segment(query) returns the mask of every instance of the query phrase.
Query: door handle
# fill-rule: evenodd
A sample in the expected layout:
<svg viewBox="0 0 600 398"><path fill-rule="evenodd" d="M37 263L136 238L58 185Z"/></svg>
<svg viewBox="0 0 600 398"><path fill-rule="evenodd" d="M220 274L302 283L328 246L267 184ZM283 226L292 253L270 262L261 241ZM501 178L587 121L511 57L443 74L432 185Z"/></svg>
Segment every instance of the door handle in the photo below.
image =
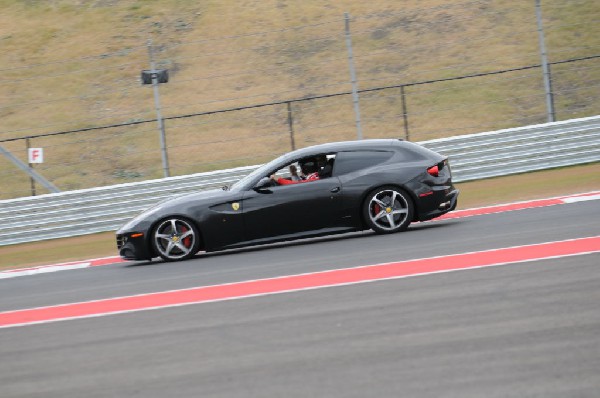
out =
<svg viewBox="0 0 600 398"><path fill-rule="evenodd" d="M330 191L330 192L335 193L339 192L340 191L340 187L333 187L335 188L331 188Z"/></svg>

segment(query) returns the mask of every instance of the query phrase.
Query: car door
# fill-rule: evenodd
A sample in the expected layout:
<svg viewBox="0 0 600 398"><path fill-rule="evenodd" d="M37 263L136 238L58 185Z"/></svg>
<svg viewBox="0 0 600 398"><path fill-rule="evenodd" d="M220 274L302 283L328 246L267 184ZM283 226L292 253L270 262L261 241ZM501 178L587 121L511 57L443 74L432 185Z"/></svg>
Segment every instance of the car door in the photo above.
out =
<svg viewBox="0 0 600 398"><path fill-rule="evenodd" d="M198 222L203 233L203 238L207 247L211 249L216 249L236 244L244 240L244 231L241 199L243 194L233 193L223 197L223 200L217 201L206 208L204 205L199 213Z"/></svg>
<svg viewBox="0 0 600 398"><path fill-rule="evenodd" d="M324 179L290 185L275 186L263 189L246 191L243 201L243 211L246 241L261 240L267 240L272 237L294 235L301 235L306 232L338 227L344 224L341 212L342 187L338 178L332 177Z"/></svg>

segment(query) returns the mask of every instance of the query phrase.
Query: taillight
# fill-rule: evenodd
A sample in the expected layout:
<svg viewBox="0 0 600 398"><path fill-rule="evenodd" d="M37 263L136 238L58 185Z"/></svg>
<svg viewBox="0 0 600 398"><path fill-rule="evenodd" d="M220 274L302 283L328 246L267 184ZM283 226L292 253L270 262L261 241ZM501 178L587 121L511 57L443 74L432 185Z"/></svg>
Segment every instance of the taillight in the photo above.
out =
<svg viewBox="0 0 600 398"><path fill-rule="evenodd" d="M430 175L434 177L438 177L439 175L439 169L438 165L434 165L434 166L428 168L427 171Z"/></svg>
<svg viewBox="0 0 600 398"><path fill-rule="evenodd" d="M427 170L428 174L429 174L434 177L438 177L440 173L445 167L447 163L447 159L446 159L442 161L433 166L429 167Z"/></svg>

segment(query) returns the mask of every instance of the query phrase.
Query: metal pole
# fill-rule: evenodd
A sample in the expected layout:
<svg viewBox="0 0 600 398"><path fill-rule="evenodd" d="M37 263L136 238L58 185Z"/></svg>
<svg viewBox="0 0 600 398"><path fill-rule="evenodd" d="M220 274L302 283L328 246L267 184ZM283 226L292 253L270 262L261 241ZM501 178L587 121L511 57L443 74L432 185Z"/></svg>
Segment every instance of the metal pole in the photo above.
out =
<svg viewBox="0 0 600 398"><path fill-rule="evenodd" d="M159 129L163 171L165 177L170 177L165 131L164 126L164 122L161 115L161 109L158 86L158 77L156 72L155 63L153 57L152 45L152 41L148 39L148 49L150 61L152 77L152 81L157 119Z"/></svg>
<svg viewBox="0 0 600 398"><path fill-rule="evenodd" d="M12 153L0 146L0 154L4 155L8 159L12 162L23 171L27 173L39 183L51 192L57 193L61 191L55 186L28 166L27 164L23 162L12 154Z"/></svg>
<svg viewBox="0 0 600 398"><path fill-rule="evenodd" d="M361 124L361 119L360 112L358 91L356 75L354 64L353 56L352 43L350 32L349 19L349 15L346 11L344 14L345 20L345 32L346 42L348 53L348 58L352 88L352 92L354 109L356 121L357 137L360 141L363 138Z"/></svg>
<svg viewBox="0 0 600 398"><path fill-rule="evenodd" d="M36 196L35 180L34 180L32 176L30 176L30 180L31 190L32 196ZM30 140L27 136L26 141L26 145L27 153L29 153L30 145ZM28 163L30 169L33 170L33 165L32 163Z"/></svg>
<svg viewBox="0 0 600 398"><path fill-rule="evenodd" d="M555 122L555 117L554 102L553 97L551 79L550 67L548 63L547 54L545 44L542 20L541 11L541 0L536 0L535 3L539 43L543 72L544 84L546 95L547 117L549 122Z"/></svg>
<svg viewBox="0 0 600 398"><path fill-rule="evenodd" d="M401 98L402 108L404 127L405 133L405 137L406 141L409 141L409 132L408 123L407 108L405 94L405 86L401 84Z"/></svg>
<svg viewBox="0 0 600 398"><path fill-rule="evenodd" d="M291 145L291 149L294 150L296 149L295 144L294 134L293 123L293 118L291 106L291 102L289 100L287 103L287 109L288 123L290 135Z"/></svg>

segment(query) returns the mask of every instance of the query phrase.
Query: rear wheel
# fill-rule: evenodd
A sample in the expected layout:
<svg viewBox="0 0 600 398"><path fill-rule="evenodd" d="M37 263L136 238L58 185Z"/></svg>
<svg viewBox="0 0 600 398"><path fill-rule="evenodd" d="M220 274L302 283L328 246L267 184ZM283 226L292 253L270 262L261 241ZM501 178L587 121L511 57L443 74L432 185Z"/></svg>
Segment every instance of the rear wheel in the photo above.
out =
<svg viewBox="0 0 600 398"><path fill-rule="evenodd" d="M411 199L405 191L395 187L380 187L368 195L363 205L363 214L367 225L377 233L391 233L406 230L411 222L414 212L414 207Z"/></svg>
<svg viewBox="0 0 600 398"><path fill-rule="evenodd" d="M171 217L160 222L152 234L152 243L155 250L165 261L175 261L189 259L198 252L200 244L200 238L198 229L193 223L183 218L177 217Z"/></svg>

